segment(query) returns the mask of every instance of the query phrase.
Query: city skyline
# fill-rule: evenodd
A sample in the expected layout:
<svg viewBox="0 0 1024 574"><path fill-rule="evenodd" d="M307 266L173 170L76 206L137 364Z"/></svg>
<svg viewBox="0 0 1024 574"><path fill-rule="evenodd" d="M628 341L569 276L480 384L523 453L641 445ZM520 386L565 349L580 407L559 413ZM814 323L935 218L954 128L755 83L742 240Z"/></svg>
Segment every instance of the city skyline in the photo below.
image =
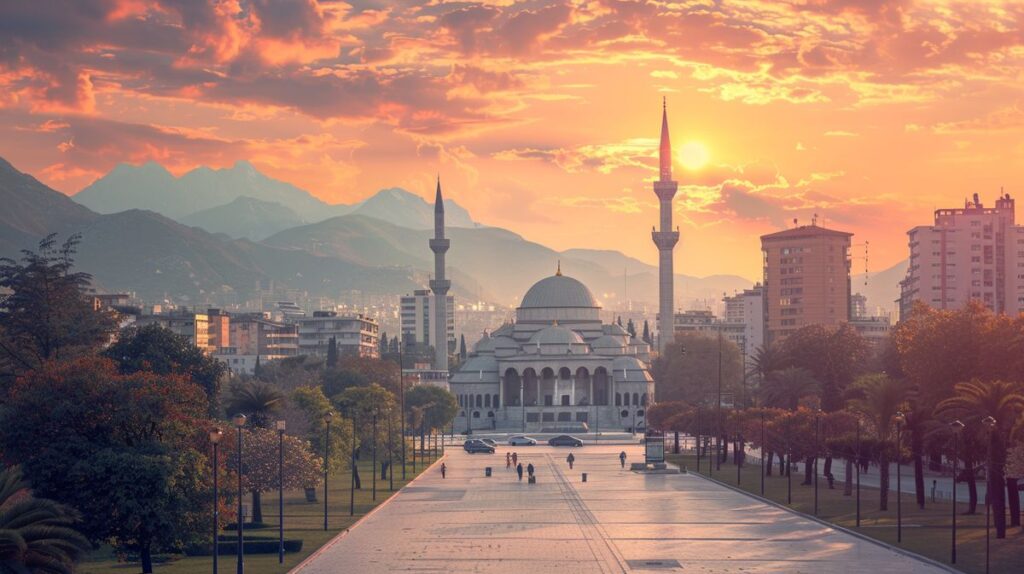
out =
<svg viewBox="0 0 1024 574"><path fill-rule="evenodd" d="M169 2L82 2L60 11L16 3L0 8L10 41L0 68L1 155L63 193L72 194L122 162L159 161L177 175L202 164L224 168L243 158L271 176L293 183L330 202L353 202L396 184L428 199L440 170L449 196L485 223L513 230L555 248L615 248L652 264L657 257L644 233L658 212L648 187L657 176L657 104L667 95L678 149L674 155L679 191L673 210L682 232L675 266L688 274L736 273L757 279L760 267L759 236L811 219L855 234L854 242L871 241L871 269L884 269L906 257L906 230L931 221L933 211L976 193L991 199L1003 184L1011 195L1024 148L1019 137L1024 124L1017 81L1024 9L1016 4L877 3L822 2L803 6L756 2L709 7L608 4L415 5L374 9L299 1L284 11L266 3L231 3L189 11ZM594 234L591 230L615 226L622 234Z"/></svg>

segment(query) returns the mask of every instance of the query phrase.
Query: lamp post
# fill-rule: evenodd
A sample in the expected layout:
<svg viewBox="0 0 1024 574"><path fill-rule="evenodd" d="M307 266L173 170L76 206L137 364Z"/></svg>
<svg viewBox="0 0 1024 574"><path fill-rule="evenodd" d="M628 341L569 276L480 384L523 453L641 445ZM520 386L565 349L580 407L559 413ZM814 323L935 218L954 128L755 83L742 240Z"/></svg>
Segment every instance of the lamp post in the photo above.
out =
<svg viewBox="0 0 1024 574"><path fill-rule="evenodd" d="M403 353L404 341L400 340L398 345L399 353L400 389L400 408L401 422L402 448L401 455L402 465L402 481L406 480L406 431L405 420L406 416L405 411L404 384L404 372ZM469 409L466 410L467 422L468 426Z"/></svg>
<svg viewBox="0 0 1024 574"><path fill-rule="evenodd" d="M761 434L760 445L761 463L760 492L761 496L764 496L765 492L765 457L764 459L765 451L765 414L762 409L761 416Z"/></svg>
<svg viewBox="0 0 1024 574"><path fill-rule="evenodd" d="M372 500L376 501L376 478L377 474L376 470L377 452L377 412L375 408L372 419L372 434L373 438L372 453Z"/></svg>
<svg viewBox="0 0 1024 574"><path fill-rule="evenodd" d="M737 439L734 445L734 455L736 459L736 477L737 485L741 485L741 469L743 460L742 453L736 449L743 443L742 434L737 434Z"/></svg>
<svg viewBox="0 0 1024 574"><path fill-rule="evenodd" d="M814 515L817 516L819 509L819 492L818 469L818 461L820 453L820 410L815 413L815 442L813 463L814 483Z"/></svg>
<svg viewBox="0 0 1024 574"><path fill-rule="evenodd" d="M718 325L718 358L717 373L718 381L715 430L716 434L716 470L720 470L722 454L721 451L721 426L722 422L721 417L722 389L722 339L721 322Z"/></svg>
<svg viewBox="0 0 1024 574"><path fill-rule="evenodd" d="M790 505L792 504L791 471L791 456L792 458L791 451L787 440L786 468L787 484L787 504Z"/></svg>
<svg viewBox="0 0 1024 574"><path fill-rule="evenodd" d="M699 473L701 469L702 444L701 443L701 410L698 405L697 414L697 434L696 438L695 443L697 454L697 472Z"/></svg>
<svg viewBox="0 0 1024 574"><path fill-rule="evenodd" d="M389 491L394 491L393 454L393 445L392 422L393 416L389 414L387 427L388 437L388 467Z"/></svg>
<svg viewBox="0 0 1024 574"><path fill-rule="evenodd" d="M953 475L952 498L952 525L951 564L956 564L957 560L956 533L957 535L956 509L957 503L956 492L956 488L958 464L958 446L959 436L965 426L960 420L955 420L949 424L954 437Z"/></svg>
<svg viewBox="0 0 1024 574"><path fill-rule="evenodd" d="M284 515L283 492L283 463L284 459L283 452L283 439L286 427L286 420L279 420L275 422L279 437L279 458L278 462L279 480L279 564L283 564L284 560Z"/></svg>
<svg viewBox="0 0 1024 574"><path fill-rule="evenodd" d="M209 436L212 445L213 453L213 523L212 527L213 561L212 568L213 574L218 574L218 553L219 547L218 543L219 523L219 497L218 476L219 472L218 455L218 446L223 437L223 432L218 426L210 431Z"/></svg>
<svg viewBox="0 0 1024 574"><path fill-rule="evenodd" d="M355 484L356 462L356 449L355 418L354 414L351 418L351 429L352 433L350 459L350 516L354 516L354 494ZM403 444L406 438L403 435ZM415 450L413 450L414 455L415 457ZM403 461L403 468L404 466L404 459Z"/></svg>
<svg viewBox="0 0 1024 574"><path fill-rule="evenodd" d="M237 547L236 551L237 559L236 570L237 574L244 574L244 568L243 525L244 520L242 502L243 495L242 486L242 429L246 421L246 415L239 413L231 419L237 430L237 461L238 487L237 530Z"/></svg>
<svg viewBox="0 0 1024 574"><path fill-rule="evenodd" d="M330 426L333 416L333 412L328 411L322 416L325 423L325 436L324 477L324 531L328 531L328 498L329 458L330 452L329 448L330 444Z"/></svg>
<svg viewBox="0 0 1024 574"><path fill-rule="evenodd" d="M987 480L985 500L986 514L986 532L985 555L985 573L989 574L990 568L990 520L992 497L994 490L990 475L993 466L992 455L992 438L997 422L995 418L991 416L987 416L981 421L987 429L989 436L989 440L986 472L988 480Z"/></svg>
<svg viewBox="0 0 1024 574"><path fill-rule="evenodd" d="M861 421L858 415L856 423L856 451L854 454L854 462L856 469L856 526L859 528L861 524L861 500L860 481L861 467L860 463L861 449Z"/></svg>
<svg viewBox="0 0 1024 574"><path fill-rule="evenodd" d="M906 421L906 416L902 411L898 411L894 419L896 426L896 454L897 476L897 542L902 543L902 536L901 481L901 450L902 428Z"/></svg>

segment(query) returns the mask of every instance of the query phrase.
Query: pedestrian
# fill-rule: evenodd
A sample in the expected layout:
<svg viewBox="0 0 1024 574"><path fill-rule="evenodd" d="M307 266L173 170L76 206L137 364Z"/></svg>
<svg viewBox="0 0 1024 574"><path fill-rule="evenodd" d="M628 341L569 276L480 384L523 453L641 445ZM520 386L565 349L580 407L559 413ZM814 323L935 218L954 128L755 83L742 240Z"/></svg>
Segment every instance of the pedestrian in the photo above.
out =
<svg viewBox="0 0 1024 574"><path fill-rule="evenodd" d="M443 479L446 478L446 465L443 461L440 469L442 476Z"/></svg>
<svg viewBox="0 0 1024 574"><path fill-rule="evenodd" d="M518 457L517 452L513 452L511 456L512 456L512 463L513 465L517 465L518 463Z"/></svg>
<svg viewBox="0 0 1024 574"><path fill-rule="evenodd" d="M511 469L512 463L511 454L507 452L506 455L506 468L507 470Z"/></svg>
<svg viewBox="0 0 1024 574"><path fill-rule="evenodd" d="M570 470L572 470L575 459L574 455L571 452L567 457L567 462L569 466Z"/></svg>
<svg viewBox="0 0 1024 574"><path fill-rule="evenodd" d="M516 471L518 476L518 480L521 481L523 476L523 467L521 463L518 463L516 467Z"/></svg>
<svg viewBox="0 0 1024 574"><path fill-rule="evenodd" d="M531 462L529 463L527 467L527 472L530 477L533 477L535 469Z"/></svg>
<svg viewBox="0 0 1024 574"><path fill-rule="evenodd" d="M933 482L931 490L931 502L936 502L936 498L937 480L933 480Z"/></svg>
<svg viewBox="0 0 1024 574"><path fill-rule="evenodd" d="M620 451L619 456L621 468L624 468L626 459L626 455L625 451Z"/></svg>

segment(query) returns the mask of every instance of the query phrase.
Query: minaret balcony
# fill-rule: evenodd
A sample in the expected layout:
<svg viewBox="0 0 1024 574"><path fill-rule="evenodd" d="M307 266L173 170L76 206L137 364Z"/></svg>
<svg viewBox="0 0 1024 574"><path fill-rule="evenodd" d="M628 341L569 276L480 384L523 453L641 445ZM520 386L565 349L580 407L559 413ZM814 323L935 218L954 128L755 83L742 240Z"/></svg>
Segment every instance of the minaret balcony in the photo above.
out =
<svg viewBox="0 0 1024 574"><path fill-rule="evenodd" d="M659 250L672 250L679 240L679 231L652 231L652 237L653 241Z"/></svg>
<svg viewBox="0 0 1024 574"><path fill-rule="evenodd" d="M450 239L445 238L441 239L433 238L429 240L429 246L431 250L435 253L444 253L449 249L450 245Z"/></svg>
<svg viewBox="0 0 1024 574"><path fill-rule="evenodd" d="M655 181L653 185L654 190L660 201L671 201L676 193L678 188L678 182L672 181Z"/></svg>

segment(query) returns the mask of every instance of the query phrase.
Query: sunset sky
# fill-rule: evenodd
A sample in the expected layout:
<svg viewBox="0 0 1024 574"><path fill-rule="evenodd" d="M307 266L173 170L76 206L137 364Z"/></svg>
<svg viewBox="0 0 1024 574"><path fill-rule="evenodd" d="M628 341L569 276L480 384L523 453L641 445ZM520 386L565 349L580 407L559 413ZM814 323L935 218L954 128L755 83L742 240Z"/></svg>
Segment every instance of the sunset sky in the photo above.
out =
<svg viewBox="0 0 1024 574"><path fill-rule="evenodd" d="M675 269L687 274L737 273L754 279L760 275L759 235L818 214L820 224L855 232L854 243L871 242L871 268L877 271L907 257L906 229L930 222L935 207L956 207L973 192L990 204L1002 185L1016 197L1024 187L1024 2L929 2L865 0L634 2L335 2L307 0L35 0L0 2L0 155L62 192L73 194L121 162L159 161L177 175L202 164L225 168L241 158L330 202L355 202L384 187L400 186L428 198L439 172L446 192L483 223L505 227L555 248L615 248L647 261L657 260L649 232L658 215L653 191L662 96L667 98L680 190L674 209L682 233Z"/></svg>

